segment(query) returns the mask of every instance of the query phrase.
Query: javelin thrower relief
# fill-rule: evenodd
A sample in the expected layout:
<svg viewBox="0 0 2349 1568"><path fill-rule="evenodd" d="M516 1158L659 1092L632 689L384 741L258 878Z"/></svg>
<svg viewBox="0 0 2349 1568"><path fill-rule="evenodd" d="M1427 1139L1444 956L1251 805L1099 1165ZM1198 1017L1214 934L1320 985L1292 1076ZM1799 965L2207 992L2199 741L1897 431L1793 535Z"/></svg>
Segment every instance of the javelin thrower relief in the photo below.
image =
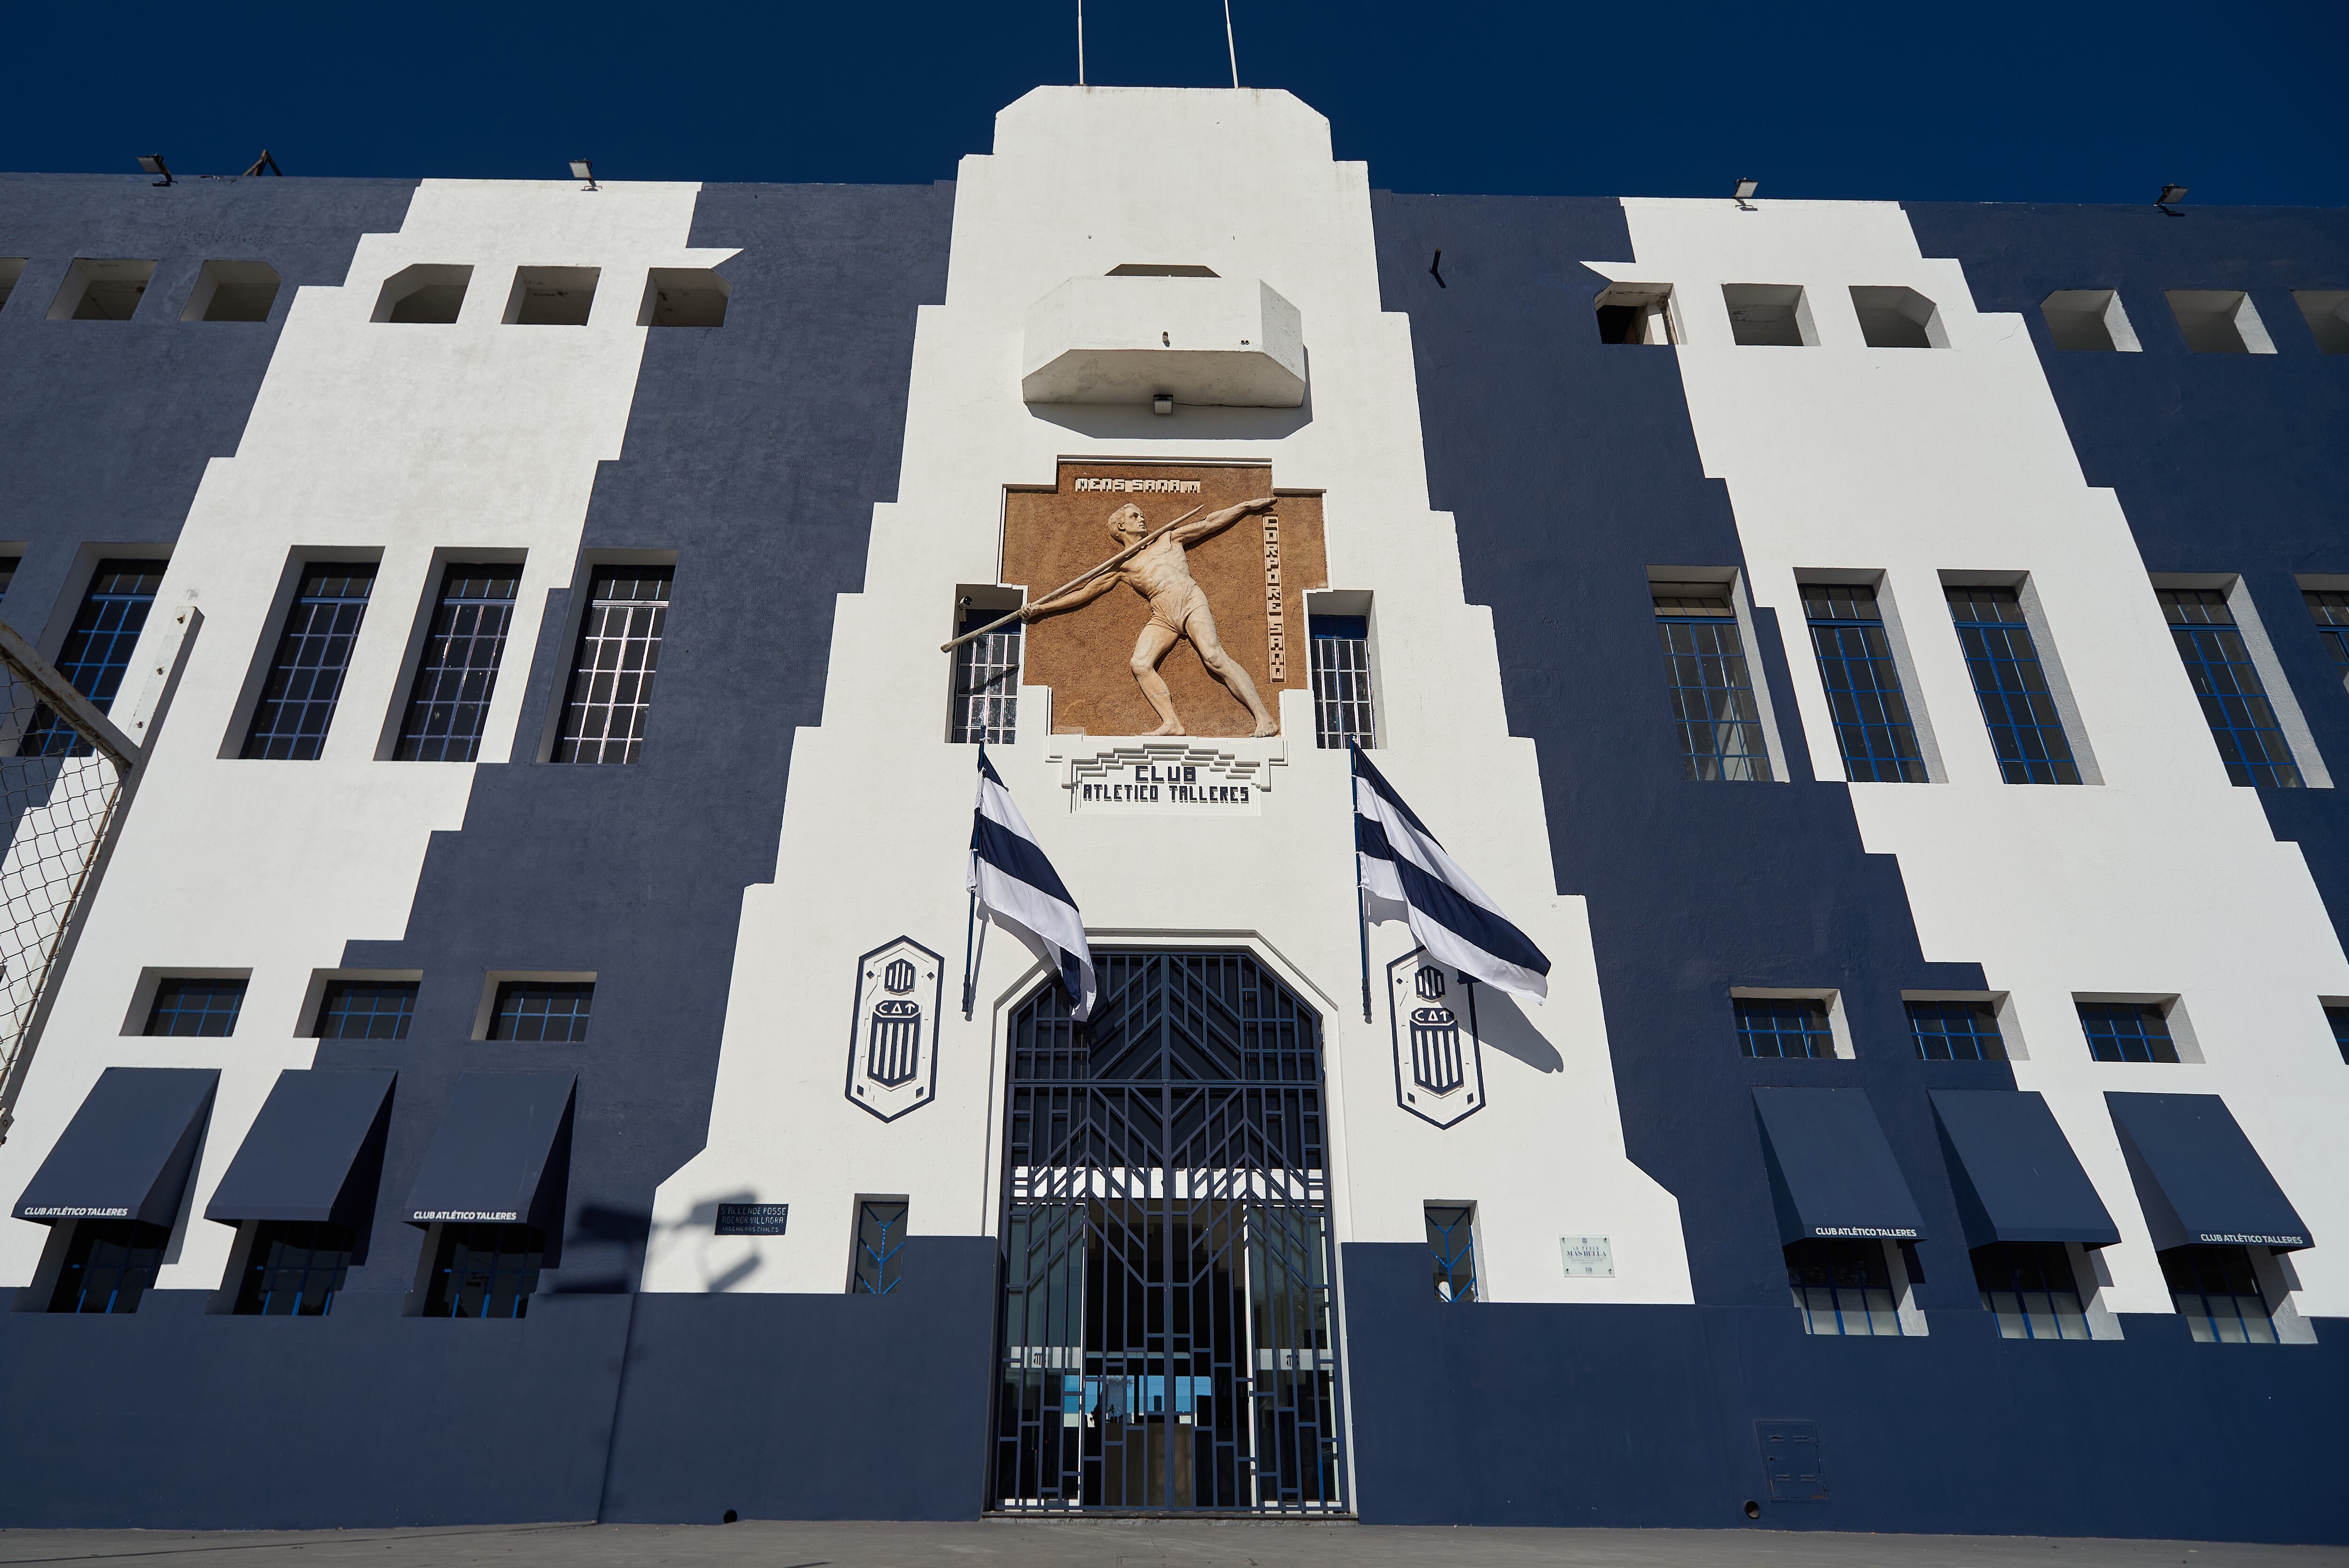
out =
<svg viewBox="0 0 2349 1568"><path fill-rule="evenodd" d="M1272 510L1277 500L1268 495L1165 529L1154 538L1139 508L1128 503L1109 515L1109 531L1129 551L1113 567L1076 586L1024 607L1019 616L1024 623L1081 608L1123 583L1148 601L1153 614L1138 638L1128 667L1162 723L1151 735L1186 735L1158 666L1176 642L1187 637L1206 669L1246 706L1256 720L1255 737L1276 735L1278 723L1266 707L1247 672L1221 645L1207 596L1188 570L1186 548L1221 532L1245 516Z"/></svg>

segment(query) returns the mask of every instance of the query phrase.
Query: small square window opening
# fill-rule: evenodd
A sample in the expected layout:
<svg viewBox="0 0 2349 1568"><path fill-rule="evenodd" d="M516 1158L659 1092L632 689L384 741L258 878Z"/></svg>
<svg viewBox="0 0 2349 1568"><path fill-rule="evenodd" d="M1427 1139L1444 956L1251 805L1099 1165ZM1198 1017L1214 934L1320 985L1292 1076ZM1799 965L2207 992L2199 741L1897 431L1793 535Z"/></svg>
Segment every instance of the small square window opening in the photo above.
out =
<svg viewBox="0 0 2349 1568"><path fill-rule="evenodd" d="M2274 346L2251 299L2241 291L2207 290L2166 290L2167 298L2189 351L2198 354L2274 354Z"/></svg>
<svg viewBox="0 0 2349 1568"><path fill-rule="evenodd" d="M2329 355L2349 355L2349 290L2326 290L2323 291L2295 291L2294 299L2321 352Z"/></svg>
<svg viewBox="0 0 2349 1568"><path fill-rule="evenodd" d="M166 976L159 980L143 1032L148 1037L223 1037L233 1036L248 985L244 978Z"/></svg>
<svg viewBox="0 0 2349 1568"><path fill-rule="evenodd" d="M508 325L586 325L600 274L599 267L518 267L502 321Z"/></svg>
<svg viewBox="0 0 2349 1568"><path fill-rule="evenodd" d="M652 268L649 272L636 325L658 327L714 327L723 325L730 297L730 283L710 269Z"/></svg>
<svg viewBox="0 0 2349 1568"><path fill-rule="evenodd" d="M1818 341L1804 289L1799 285L1744 284L1725 284L1722 287L1734 341L1738 346L1815 346Z"/></svg>
<svg viewBox="0 0 2349 1568"><path fill-rule="evenodd" d="M2041 306L2055 348L2067 351L2141 352L2141 346L2116 292L2110 289L2059 290L2048 295Z"/></svg>
<svg viewBox="0 0 2349 1568"><path fill-rule="evenodd" d="M447 325L456 323L467 292L472 269L469 264L419 263L403 269L384 281L371 320L378 323Z"/></svg>
<svg viewBox="0 0 2349 1568"><path fill-rule="evenodd" d="M2083 1002L2075 1003L2082 1026L2095 1061L2178 1064L2181 1058L2164 1008L2157 1004L2124 1002Z"/></svg>
<svg viewBox="0 0 2349 1568"><path fill-rule="evenodd" d="M1872 348L1947 348L1949 340L1935 301L1906 286L1852 286L1849 291L1865 342Z"/></svg>
<svg viewBox="0 0 2349 1568"><path fill-rule="evenodd" d="M595 986L593 982L506 981L499 983L488 1034L489 1039L525 1043L583 1043L587 1037Z"/></svg>
<svg viewBox="0 0 2349 1568"><path fill-rule="evenodd" d="M1439 1301L1454 1305L1477 1300L1477 1272L1474 1237L1474 1204L1428 1203L1423 1206L1425 1235L1431 1257L1434 1295Z"/></svg>
<svg viewBox="0 0 2349 1568"><path fill-rule="evenodd" d="M2002 1061L2008 1059L1993 1002L1961 1000L1908 1001L1907 1013L1920 1058L1928 1060Z"/></svg>
<svg viewBox="0 0 2349 1568"><path fill-rule="evenodd" d="M399 1040L408 1037L419 986L414 981L336 980L326 983L316 1021L316 1037L323 1040Z"/></svg>
<svg viewBox="0 0 2349 1568"><path fill-rule="evenodd" d="M205 263L181 318L184 322L265 322L283 283L280 274L265 262L217 260Z"/></svg>
<svg viewBox="0 0 2349 1568"><path fill-rule="evenodd" d="M1755 1057L1826 1059L1837 1057L1829 1002L1826 997L1733 997L1733 1002L1741 1054Z"/></svg>

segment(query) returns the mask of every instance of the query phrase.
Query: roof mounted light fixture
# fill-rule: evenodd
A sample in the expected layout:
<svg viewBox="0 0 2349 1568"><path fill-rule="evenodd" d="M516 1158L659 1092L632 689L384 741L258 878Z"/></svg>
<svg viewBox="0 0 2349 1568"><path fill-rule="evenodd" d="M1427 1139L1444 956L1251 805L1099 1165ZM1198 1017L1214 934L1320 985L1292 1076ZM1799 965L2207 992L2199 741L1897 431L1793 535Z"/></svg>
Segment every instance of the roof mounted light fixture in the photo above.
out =
<svg viewBox="0 0 2349 1568"><path fill-rule="evenodd" d="M153 182L157 187L171 186L175 181L162 155L139 155L137 161L143 171L151 174L160 174L162 178Z"/></svg>
<svg viewBox="0 0 2349 1568"><path fill-rule="evenodd" d="M1758 189L1758 181L1753 179L1741 177L1735 182L1733 199L1740 209L1745 211L1755 211L1749 204L1749 200Z"/></svg>
<svg viewBox="0 0 2349 1568"><path fill-rule="evenodd" d="M2172 182L2164 184L2156 204L2158 209L2168 215L2175 216L2183 215L2172 210L2175 204L2181 203L2189 190L2187 186Z"/></svg>
<svg viewBox="0 0 2349 1568"><path fill-rule="evenodd" d="M574 159L569 160L569 168L573 177L585 181L584 191L594 191L599 189L593 173L591 160L584 159Z"/></svg>

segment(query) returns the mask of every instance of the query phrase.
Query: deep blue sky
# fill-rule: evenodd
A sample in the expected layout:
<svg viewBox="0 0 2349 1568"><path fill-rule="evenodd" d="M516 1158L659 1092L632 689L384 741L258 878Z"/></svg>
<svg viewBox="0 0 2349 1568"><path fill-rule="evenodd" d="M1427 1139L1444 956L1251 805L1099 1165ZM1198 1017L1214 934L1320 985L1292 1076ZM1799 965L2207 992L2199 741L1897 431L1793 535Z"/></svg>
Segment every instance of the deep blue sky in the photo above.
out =
<svg viewBox="0 0 2349 1568"><path fill-rule="evenodd" d="M2349 205L2349 0L2218 5L2147 3L1649 6L1233 0L1242 82L1290 88L1331 118L1339 156L1369 160L1372 184L1395 190L1585 194L1719 194L1742 172L1780 197L2138 201L2176 179L2200 202ZM958 156L988 149L992 112L1033 85L1074 80L1074 0L878 4L581 3L567 5L27 6L10 19L0 72L0 169L114 171L159 149L183 172L235 172L265 144L293 173L550 177L581 151L614 178L903 182L951 177ZM1227 81L1220 0L1089 0L1087 74L1095 83L1215 87Z"/></svg>

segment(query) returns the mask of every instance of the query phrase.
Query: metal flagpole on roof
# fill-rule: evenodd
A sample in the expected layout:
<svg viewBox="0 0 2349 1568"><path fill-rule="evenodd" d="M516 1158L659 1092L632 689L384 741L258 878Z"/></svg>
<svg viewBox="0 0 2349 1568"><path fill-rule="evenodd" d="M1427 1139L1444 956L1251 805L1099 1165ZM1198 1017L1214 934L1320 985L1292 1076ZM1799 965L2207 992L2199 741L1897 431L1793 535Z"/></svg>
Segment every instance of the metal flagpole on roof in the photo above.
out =
<svg viewBox="0 0 2349 1568"><path fill-rule="evenodd" d="M1083 0L1077 0L1077 42L1079 87L1082 88L1085 84L1083 23Z"/></svg>
<svg viewBox="0 0 2349 1568"><path fill-rule="evenodd" d="M1236 45L1234 38L1230 8L1230 0L1224 0L1224 8L1226 26L1227 51L1229 56L1233 88L1237 89L1239 86L1237 66Z"/></svg>

